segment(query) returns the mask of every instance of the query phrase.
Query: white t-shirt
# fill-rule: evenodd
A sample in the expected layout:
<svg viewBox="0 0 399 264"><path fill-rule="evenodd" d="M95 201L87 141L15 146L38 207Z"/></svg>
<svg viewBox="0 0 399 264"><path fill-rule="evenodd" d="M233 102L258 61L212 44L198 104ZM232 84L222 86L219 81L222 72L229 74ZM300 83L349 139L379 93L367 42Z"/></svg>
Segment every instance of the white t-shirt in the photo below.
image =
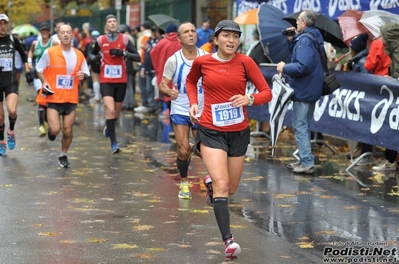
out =
<svg viewBox="0 0 399 264"><path fill-rule="evenodd" d="M188 60L184 57L181 49L169 57L164 66L163 76L172 81L173 85L177 88L179 92L178 96L175 100L171 100L171 110L170 114L177 114L187 116L189 116L189 110L190 108L189 101L186 90L186 78L192 66L193 60ZM202 78L200 78L197 84L198 92L198 99L199 115L201 114L203 109L204 99L202 87ZM197 49L197 57L208 53L203 50Z"/></svg>
<svg viewBox="0 0 399 264"><path fill-rule="evenodd" d="M72 49L68 51L62 51L63 54L66 61L67 69L67 75L72 75L72 73L76 66L77 60L77 56L74 50ZM36 66L36 69L39 73L43 73L45 69L49 66L50 60L48 52L48 49L46 49L43 54ZM83 62L80 70L84 72L85 74L89 76L90 72L86 61L85 59Z"/></svg>

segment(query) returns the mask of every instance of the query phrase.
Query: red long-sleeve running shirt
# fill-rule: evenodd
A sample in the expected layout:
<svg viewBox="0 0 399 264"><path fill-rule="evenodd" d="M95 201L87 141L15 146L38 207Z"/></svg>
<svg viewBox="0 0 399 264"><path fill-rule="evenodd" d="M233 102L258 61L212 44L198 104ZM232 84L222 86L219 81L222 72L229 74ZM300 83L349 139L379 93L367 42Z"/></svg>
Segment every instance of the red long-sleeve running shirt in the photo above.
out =
<svg viewBox="0 0 399 264"><path fill-rule="evenodd" d="M247 79L251 81L260 93L253 94L254 100L253 105L261 105L269 102L272 98L272 93L259 68L253 60L253 59L243 54L236 52L234 58L229 61L221 61L216 58L216 53L197 57L194 61L186 80L186 88L190 105L197 104L197 82L202 76L202 87L204 94L204 108L200 119L199 124L207 128L218 131L229 132L240 131L248 128L248 119L246 107L233 109L229 109L227 104L232 96L238 94L245 95Z"/></svg>

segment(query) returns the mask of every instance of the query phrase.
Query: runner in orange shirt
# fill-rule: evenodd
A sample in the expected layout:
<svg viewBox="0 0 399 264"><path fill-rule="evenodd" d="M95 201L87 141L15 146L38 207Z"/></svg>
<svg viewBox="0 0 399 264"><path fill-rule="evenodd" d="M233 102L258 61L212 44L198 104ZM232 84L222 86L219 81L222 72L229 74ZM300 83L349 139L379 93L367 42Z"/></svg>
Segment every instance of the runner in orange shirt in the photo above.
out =
<svg viewBox="0 0 399 264"><path fill-rule="evenodd" d="M70 164L67 158L67 152L71 144L73 136L73 125L75 121L77 102L78 104L78 90L79 82L84 79L85 75L89 77L90 73L83 53L77 49L72 47L72 43L73 37L71 25L66 24L61 26L58 35L60 41L60 45L48 48L44 52L36 67L37 74L42 83L44 88L41 89L36 100L38 104L47 104L47 117L49 125L48 137L50 141L54 141L61 129L60 115L62 118L62 130L63 132L61 152L59 156L59 163L60 167L69 167Z"/></svg>

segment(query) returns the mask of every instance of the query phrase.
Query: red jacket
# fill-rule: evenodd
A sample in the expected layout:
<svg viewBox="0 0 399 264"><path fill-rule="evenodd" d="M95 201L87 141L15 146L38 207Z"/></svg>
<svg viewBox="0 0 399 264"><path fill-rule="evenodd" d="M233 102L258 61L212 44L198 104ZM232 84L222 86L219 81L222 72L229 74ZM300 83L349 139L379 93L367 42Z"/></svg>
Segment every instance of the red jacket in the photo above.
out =
<svg viewBox="0 0 399 264"><path fill-rule="evenodd" d="M173 32L169 33L161 40L158 43L150 52L151 59L155 72L158 87L160 83L161 83L165 64L168 58L176 52L181 49L181 44L178 40L177 33ZM165 97L164 101L170 101L170 97ZM170 82L169 87L172 88L172 82Z"/></svg>
<svg viewBox="0 0 399 264"><path fill-rule="evenodd" d="M364 66L366 70L377 75L384 76L388 75L388 67L391 63L391 60L389 56L384 51L385 47L384 47L381 39L377 39L372 42L372 43L369 49L369 54L366 59Z"/></svg>

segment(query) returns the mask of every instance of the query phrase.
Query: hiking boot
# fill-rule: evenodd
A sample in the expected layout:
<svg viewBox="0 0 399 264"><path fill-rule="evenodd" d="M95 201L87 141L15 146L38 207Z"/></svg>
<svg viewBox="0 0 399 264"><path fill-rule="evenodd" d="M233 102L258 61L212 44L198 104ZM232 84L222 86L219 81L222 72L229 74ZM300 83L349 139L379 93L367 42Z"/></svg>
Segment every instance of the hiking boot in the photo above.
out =
<svg viewBox="0 0 399 264"><path fill-rule="evenodd" d="M190 187L192 187L192 184L187 182L183 183L180 183L180 189L178 195L179 198L184 199L191 199L192 197L192 195L190 191Z"/></svg>
<svg viewBox="0 0 399 264"><path fill-rule="evenodd" d="M298 166L293 168L292 171L292 172L297 173L309 174L313 174L315 171L315 170L314 166L305 166L301 164L301 165Z"/></svg>
<svg viewBox="0 0 399 264"><path fill-rule="evenodd" d="M225 241L224 251L225 255L225 260L230 261L236 259L238 254L241 253L241 249L238 243L235 242L233 238L230 238Z"/></svg>
<svg viewBox="0 0 399 264"><path fill-rule="evenodd" d="M103 129L103 135L108 138L109 136L108 130L106 125Z"/></svg>
<svg viewBox="0 0 399 264"><path fill-rule="evenodd" d="M395 171L396 169L396 162L392 163L391 164L388 160L384 160L384 161L377 165L372 167L372 170L379 171Z"/></svg>
<svg viewBox="0 0 399 264"><path fill-rule="evenodd" d="M47 96L48 95L53 95L54 93L54 92L48 85L44 85L46 86L43 86L42 91L43 94Z"/></svg>
<svg viewBox="0 0 399 264"><path fill-rule="evenodd" d="M112 142L111 145L112 154L115 154L120 152L120 149L116 142Z"/></svg>
<svg viewBox="0 0 399 264"><path fill-rule="evenodd" d="M64 155L64 156L59 157L59 166L65 168L69 167L70 165L69 160L68 162L67 156Z"/></svg>
<svg viewBox="0 0 399 264"><path fill-rule="evenodd" d="M41 125L39 128L39 137L43 137L46 136L47 132L44 126L45 125Z"/></svg>
<svg viewBox="0 0 399 264"><path fill-rule="evenodd" d="M208 205L213 207L213 191L212 180L210 176L208 175L206 175L203 180L203 182L206 188L206 201L208 204Z"/></svg>
<svg viewBox="0 0 399 264"><path fill-rule="evenodd" d="M12 150L14 149L16 144L15 139L15 131L11 131L10 129L7 130L8 140L8 147L11 151Z"/></svg>
<svg viewBox="0 0 399 264"><path fill-rule="evenodd" d="M285 166L289 169L292 170L293 168L301 165L300 161L296 161L296 162L289 163Z"/></svg>
<svg viewBox="0 0 399 264"><path fill-rule="evenodd" d="M361 166L373 165L375 164L374 157L372 156L367 156L363 158L356 163L356 165Z"/></svg>
<svg viewBox="0 0 399 264"><path fill-rule="evenodd" d="M6 153L6 143L3 139L1 142L0 140L0 155L5 155Z"/></svg>

